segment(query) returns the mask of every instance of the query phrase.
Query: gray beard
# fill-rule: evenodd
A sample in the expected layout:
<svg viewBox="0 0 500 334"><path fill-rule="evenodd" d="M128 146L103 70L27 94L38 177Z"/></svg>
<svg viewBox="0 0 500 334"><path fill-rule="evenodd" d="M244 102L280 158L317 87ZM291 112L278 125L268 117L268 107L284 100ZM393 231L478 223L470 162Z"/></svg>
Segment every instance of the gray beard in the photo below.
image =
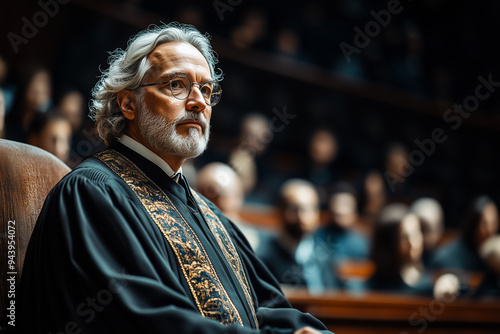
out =
<svg viewBox="0 0 500 334"><path fill-rule="evenodd" d="M140 105L138 116L138 125L141 136L156 150L166 153L180 156L186 158L193 158L202 154L205 150L209 140L210 130L210 126L204 117L202 113L189 111L179 116L169 123L163 116L153 113L150 109L146 107L144 103L139 103ZM186 120L194 120L202 123L202 130L203 134L200 139L198 128L190 128L186 137L182 136L176 132L177 124Z"/></svg>

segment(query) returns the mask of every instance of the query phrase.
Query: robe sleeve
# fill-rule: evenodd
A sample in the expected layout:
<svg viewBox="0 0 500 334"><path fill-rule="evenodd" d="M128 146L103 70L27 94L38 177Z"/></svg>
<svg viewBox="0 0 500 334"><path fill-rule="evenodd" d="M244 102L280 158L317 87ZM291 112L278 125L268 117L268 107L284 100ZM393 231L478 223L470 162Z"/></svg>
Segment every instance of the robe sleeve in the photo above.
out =
<svg viewBox="0 0 500 334"><path fill-rule="evenodd" d="M226 218L216 206L210 203L211 208L225 224L227 229L230 231L246 270L251 288L256 299L255 303L257 307L257 316L260 326L263 330L275 328L291 328L296 330L303 327L308 326L316 329L325 333L332 333L325 328L324 324L310 314L301 312L291 306L282 291L277 280L261 260L257 256L243 234L233 222Z"/></svg>
<svg viewBox="0 0 500 334"><path fill-rule="evenodd" d="M19 333L166 333L258 333L258 331L236 325L225 326L200 314L191 296L187 294L178 270L173 270L178 263L169 255L168 244L140 207L132 192L119 180L99 171L82 169L67 177L52 190L47 199L36 226L28 249L20 288L19 307ZM280 319L272 326L266 326L260 333L292 333L295 328ZM258 314L264 319L273 318L272 311L264 309ZM259 291L268 291L271 297L274 283L265 288L257 287ZM285 301L281 300L276 305L285 305Z"/></svg>

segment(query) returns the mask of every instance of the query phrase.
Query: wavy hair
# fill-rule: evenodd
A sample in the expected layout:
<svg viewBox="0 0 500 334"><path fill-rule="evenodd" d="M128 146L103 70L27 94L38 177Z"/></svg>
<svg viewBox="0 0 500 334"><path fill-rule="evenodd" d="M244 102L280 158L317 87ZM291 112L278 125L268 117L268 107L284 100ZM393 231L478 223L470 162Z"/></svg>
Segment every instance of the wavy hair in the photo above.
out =
<svg viewBox="0 0 500 334"><path fill-rule="evenodd" d="M186 42L198 49L208 63L213 80L222 81L222 71L216 72L215 65L218 61L217 56L211 46L208 35L204 35L192 26L174 22L158 26L154 25L140 32L129 40L126 50L118 49L110 53L108 69L102 72L100 79L92 91L92 99L90 103L90 116L96 123L96 128L100 137L109 145L117 141L118 137L126 130L128 124L117 103L117 94L124 90L133 90L140 86L147 75L151 67L147 57L157 46L170 42Z"/></svg>

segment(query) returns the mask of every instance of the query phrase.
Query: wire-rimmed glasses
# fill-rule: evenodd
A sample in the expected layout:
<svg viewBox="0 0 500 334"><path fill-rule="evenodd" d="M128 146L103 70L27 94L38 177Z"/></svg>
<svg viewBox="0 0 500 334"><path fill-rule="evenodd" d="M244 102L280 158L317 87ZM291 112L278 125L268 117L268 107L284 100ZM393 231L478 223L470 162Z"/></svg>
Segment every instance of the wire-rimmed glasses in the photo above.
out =
<svg viewBox="0 0 500 334"><path fill-rule="evenodd" d="M215 81L207 81L203 83L192 82L190 78L186 75L182 74L177 74L168 81L152 83L143 84L136 88L137 89L141 87L168 84L169 89L174 97L180 100L185 100L191 93L193 85L198 85L201 92L204 98L206 103L210 106L214 106L220 102L222 91L221 87L219 83Z"/></svg>

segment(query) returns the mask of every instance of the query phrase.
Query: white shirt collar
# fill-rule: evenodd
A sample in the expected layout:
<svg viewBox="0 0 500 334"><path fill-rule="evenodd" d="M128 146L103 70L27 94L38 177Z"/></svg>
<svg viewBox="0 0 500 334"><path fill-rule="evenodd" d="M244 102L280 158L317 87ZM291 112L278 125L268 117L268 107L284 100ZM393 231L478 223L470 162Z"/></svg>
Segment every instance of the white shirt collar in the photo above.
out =
<svg viewBox="0 0 500 334"><path fill-rule="evenodd" d="M171 168L169 164L152 151L143 145L127 135L123 134L119 139L120 143L139 154L153 163L162 169L169 177L173 178L178 174L182 174L182 167L176 172Z"/></svg>

